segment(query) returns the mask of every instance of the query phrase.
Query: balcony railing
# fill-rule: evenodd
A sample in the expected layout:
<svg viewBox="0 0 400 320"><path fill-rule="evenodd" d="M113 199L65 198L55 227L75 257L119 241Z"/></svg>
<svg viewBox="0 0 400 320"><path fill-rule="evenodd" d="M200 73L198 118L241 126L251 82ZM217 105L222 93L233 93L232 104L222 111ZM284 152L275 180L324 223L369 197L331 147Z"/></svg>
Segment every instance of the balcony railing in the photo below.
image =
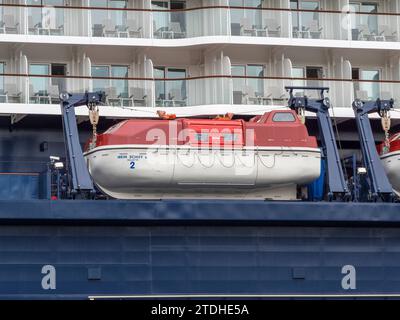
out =
<svg viewBox="0 0 400 320"><path fill-rule="evenodd" d="M191 8L180 10L164 10L129 8L122 9L116 8L61 6L17 5L0 4L0 33L7 34L17 34L55 36L77 36L92 37L177 39L207 36L241 36L263 38L325 39L335 40L362 41L384 41L395 42L399 41L399 31L400 13L369 13L346 11L293 9L283 8L261 8L218 6L212 6L200 8Z"/></svg>
<svg viewBox="0 0 400 320"><path fill-rule="evenodd" d="M284 88L289 85L300 86L322 86L331 88L329 96L334 107L343 108L350 108L354 99L358 98L362 100L395 99L397 108L397 101L400 101L400 80L374 80L326 79L311 79L280 77L249 77L218 75L190 78L174 79L122 78L70 76L27 75L17 74L0 74L0 103L17 104L59 104L59 83L69 92L104 91L106 95L106 105L111 107L132 108L157 108L184 107L214 105L232 105L233 111L237 105L255 106L254 110L267 107L281 107L286 106L288 96ZM315 91L305 91L294 92L300 96L306 95L312 98L317 98Z"/></svg>

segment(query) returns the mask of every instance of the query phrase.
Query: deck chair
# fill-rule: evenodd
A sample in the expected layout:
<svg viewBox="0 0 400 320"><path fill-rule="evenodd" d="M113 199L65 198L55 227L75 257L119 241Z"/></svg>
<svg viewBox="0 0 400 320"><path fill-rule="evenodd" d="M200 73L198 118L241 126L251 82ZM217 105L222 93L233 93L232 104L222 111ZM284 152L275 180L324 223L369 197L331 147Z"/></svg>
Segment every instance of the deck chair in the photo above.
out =
<svg viewBox="0 0 400 320"><path fill-rule="evenodd" d="M241 91L234 90L233 93L233 104L238 105L243 104L244 93Z"/></svg>
<svg viewBox="0 0 400 320"><path fill-rule="evenodd" d="M376 40L381 41L386 41L397 42L397 32L390 29L388 25L380 25L378 28L378 35L376 36Z"/></svg>
<svg viewBox="0 0 400 320"><path fill-rule="evenodd" d="M6 89L4 88L0 88L0 103L7 103L9 102L8 97L8 93Z"/></svg>
<svg viewBox="0 0 400 320"><path fill-rule="evenodd" d="M30 84L29 87L29 93L30 101L33 101L33 103L37 103L39 104L43 103L46 104L50 104L51 100L47 90L46 89L37 91L35 92L32 84Z"/></svg>
<svg viewBox="0 0 400 320"><path fill-rule="evenodd" d="M360 40L369 41L376 40L376 35L372 33L371 32L369 26L365 24L361 25L359 25L358 29L360 34L359 38Z"/></svg>
<svg viewBox="0 0 400 320"><path fill-rule="evenodd" d="M12 102L16 103L21 102L21 97L22 93L17 91L17 85L14 83L7 83L6 85L5 83L4 89L7 93L7 102L14 103Z"/></svg>
<svg viewBox="0 0 400 320"><path fill-rule="evenodd" d="M115 37L117 36L117 32L115 23L110 19L105 19L104 21L103 19L104 31L104 36L107 37Z"/></svg>
<svg viewBox="0 0 400 320"><path fill-rule="evenodd" d="M133 88L130 88L130 94L129 99L133 107L138 105L141 106L145 106L146 104L146 99L147 97L142 88L135 87L131 87Z"/></svg>
<svg viewBox="0 0 400 320"><path fill-rule="evenodd" d="M381 91L380 95L380 99L383 100L389 100L393 98L393 96L391 92L387 91Z"/></svg>
<svg viewBox="0 0 400 320"><path fill-rule="evenodd" d="M186 104L186 97L183 97L182 95L182 91L179 89L174 89L171 89L169 93L169 99L173 106L175 107L176 105L181 106L185 106Z"/></svg>
<svg viewBox="0 0 400 320"><path fill-rule="evenodd" d="M58 85L50 84L49 89L50 103L52 104L56 104L60 103L59 92L59 90Z"/></svg>
<svg viewBox="0 0 400 320"><path fill-rule="evenodd" d="M356 98L362 101L366 101L370 100L368 94L369 93L365 90L357 90L356 93Z"/></svg>
<svg viewBox="0 0 400 320"><path fill-rule="evenodd" d="M28 16L28 28L29 34L39 34L39 23L35 24L34 25L33 18L32 16Z"/></svg>
<svg viewBox="0 0 400 320"><path fill-rule="evenodd" d="M257 32L256 29L254 29L249 19L245 18L243 18L241 19L240 28L240 35L243 36L249 35L252 36L257 36Z"/></svg>
<svg viewBox="0 0 400 320"><path fill-rule="evenodd" d="M153 20L153 36L156 38L161 38L163 37L163 33L161 32L165 31L165 28L163 27L157 29L156 22L157 21Z"/></svg>
<svg viewBox="0 0 400 320"><path fill-rule="evenodd" d="M64 35L64 25L61 25L55 28L51 28L50 30L50 34L53 35Z"/></svg>
<svg viewBox="0 0 400 320"><path fill-rule="evenodd" d="M322 32L323 28L319 26L319 21L317 20L312 20L306 30L308 37L309 38L316 39L320 39L321 37Z"/></svg>
<svg viewBox="0 0 400 320"><path fill-rule="evenodd" d="M266 19L265 22L266 28L265 26L266 32L266 36L269 37L281 37L281 27L275 19Z"/></svg>
<svg viewBox="0 0 400 320"><path fill-rule="evenodd" d="M245 97L246 104L255 104L259 105L263 104L263 102L267 100L267 97L264 97L264 95L260 93L255 92L254 88L253 88L250 86L244 86L243 90Z"/></svg>
<svg viewBox="0 0 400 320"><path fill-rule="evenodd" d="M19 23L15 21L15 17L12 15L3 15L2 28L4 31L4 33L14 34L18 34L18 29Z"/></svg>
<svg viewBox="0 0 400 320"><path fill-rule="evenodd" d="M126 24L129 38L130 37L138 38L142 38L142 27L137 27L137 24L135 20L129 19L128 19Z"/></svg>
<svg viewBox="0 0 400 320"><path fill-rule="evenodd" d="M170 22L168 27L169 31L171 31L173 39L174 38L185 38L186 35L184 31L182 31L181 26L182 25L178 22Z"/></svg>
<svg viewBox="0 0 400 320"><path fill-rule="evenodd" d="M92 29L92 36L95 37L104 37L104 25L100 24L93 24Z"/></svg>
<svg viewBox="0 0 400 320"><path fill-rule="evenodd" d="M105 88L105 92L107 104L111 106L121 106L121 100L117 93L117 91L115 87L107 87L109 88Z"/></svg>
<svg viewBox="0 0 400 320"><path fill-rule="evenodd" d="M269 87L267 90L268 93L267 98L270 102L272 106L276 101L284 102L283 101L286 96L284 92L277 87Z"/></svg>

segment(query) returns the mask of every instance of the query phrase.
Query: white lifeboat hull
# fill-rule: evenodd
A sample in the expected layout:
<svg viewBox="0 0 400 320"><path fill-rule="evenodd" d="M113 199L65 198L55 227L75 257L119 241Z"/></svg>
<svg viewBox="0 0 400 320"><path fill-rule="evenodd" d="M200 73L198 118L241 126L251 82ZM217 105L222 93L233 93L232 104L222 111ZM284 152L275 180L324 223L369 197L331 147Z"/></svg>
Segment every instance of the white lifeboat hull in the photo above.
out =
<svg viewBox="0 0 400 320"><path fill-rule="evenodd" d="M201 198L214 199L218 198L247 199L269 199L296 200L296 185L305 185L317 179L320 175L321 153L319 148L293 147L245 147L241 149L201 149L188 146L120 145L97 147L85 153L89 171L98 187L108 196L118 199L155 199L178 198Z"/></svg>
<svg viewBox="0 0 400 320"><path fill-rule="evenodd" d="M389 180L393 187L396 193L400 196L400 151L394 151L381 156L382 163Z"/></svg>

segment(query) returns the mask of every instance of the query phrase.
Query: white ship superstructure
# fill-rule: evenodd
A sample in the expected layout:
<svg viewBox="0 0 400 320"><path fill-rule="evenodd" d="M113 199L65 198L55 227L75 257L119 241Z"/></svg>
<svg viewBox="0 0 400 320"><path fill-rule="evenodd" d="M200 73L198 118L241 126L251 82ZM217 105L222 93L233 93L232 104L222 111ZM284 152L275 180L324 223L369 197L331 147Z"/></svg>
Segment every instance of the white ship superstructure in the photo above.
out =
<svg viewBox="0 0 400 320"><path fill-rule="evenodd" d="M101 107L101 115L110 118L145 117L156 116L156 111L161 109L182 116L233 113L251 115L262 114L267 110L286 107L287 95L284 86L329 86L334 118L353 118L351 104L354 99L400 98L400 15L400 0L361 1L257 0L165 0L158 1L136 0L8 0L3 0L0 6L0 114L8 116L15 122L30 114L51 115L59 114L58 83L64 80L68 91L103 90L107 95L106 105ZM83 107L77 113L82 116L88 115ZM399 118L399 113L394 111L392 118Z"/></svg>

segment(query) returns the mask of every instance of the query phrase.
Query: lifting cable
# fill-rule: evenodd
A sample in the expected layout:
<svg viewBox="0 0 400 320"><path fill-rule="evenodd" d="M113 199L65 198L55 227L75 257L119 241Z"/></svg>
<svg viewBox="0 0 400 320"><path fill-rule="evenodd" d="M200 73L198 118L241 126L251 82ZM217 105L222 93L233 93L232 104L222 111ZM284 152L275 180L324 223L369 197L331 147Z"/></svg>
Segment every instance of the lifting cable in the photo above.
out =
<svg viewBox="0 0 400 320"><path fill-rule="evenodd" d="M92 139L90 143L89 149L92 149L96 147L97 141L97 126L99 122L99 110L98 105L94 103L90 103L89 105L88 103L89 115L89 119L92 126Z"/></svg>
<svg viewBox="0 0 400 320"><path fill-rule="evenodd" d="M390 142L390 133L389 133L391 126L391 120L390 115L388 111L384 111L380 113L381 117L381 123L385 136L383 149L382 151L384 155L390 151L391 140Z"/></svg>
<svg viewBox="0 0 400 320"><path fill-rule="evenodd" d="M345 162L343 158L342 159L343 154L343 150L341 141L340 134L338 128L337 120L335 115L334 106L332 105L331 107L333 119L333 121L337 137L337 141L339 146L339 155L342 166L344 170L344 172L343 172L346 178L346 180L349 180L348 173L347 175L347 170L345 170Z"/></svg>

